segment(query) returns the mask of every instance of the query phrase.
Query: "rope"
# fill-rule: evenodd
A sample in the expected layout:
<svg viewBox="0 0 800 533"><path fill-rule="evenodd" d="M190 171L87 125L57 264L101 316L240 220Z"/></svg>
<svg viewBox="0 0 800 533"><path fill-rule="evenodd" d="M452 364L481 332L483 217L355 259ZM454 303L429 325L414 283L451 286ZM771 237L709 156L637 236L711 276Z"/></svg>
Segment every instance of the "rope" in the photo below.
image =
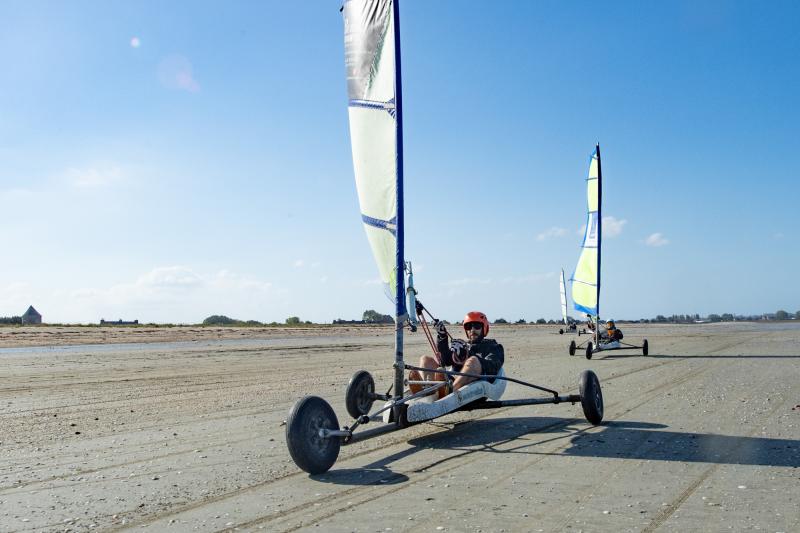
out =
<svg viewBox="0 0 800 533"><path fill-rule="evenodd" d="M425 308L418 302L417 310L416 310L418 319L420 323L433 352L433 355L439 366L442 366L441 355L438 351L428 324L422 312Z"/></svg>

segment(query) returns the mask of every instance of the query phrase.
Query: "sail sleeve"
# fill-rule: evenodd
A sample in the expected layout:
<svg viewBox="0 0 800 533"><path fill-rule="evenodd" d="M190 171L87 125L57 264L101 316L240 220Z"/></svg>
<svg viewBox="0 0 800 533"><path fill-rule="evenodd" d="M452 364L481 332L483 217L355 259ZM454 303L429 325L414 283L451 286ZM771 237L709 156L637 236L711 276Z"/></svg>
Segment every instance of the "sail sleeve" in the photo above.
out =
<svg viewBox="0 0 800 533"><path fill-rule="evenodd" d="M354 170L362 221L386 291L391 300L395 302L397 285L398 187L397 111L395 104L395 65L393 12L391 0L347 0L343 7L345 43L345 60L348 90L350 132Z"/></svg>
<svg viewBox="0 0 800 533"><path fill-rule="evenodd" d="M590 158L589 173L587 179L588 213L585 233L577 266L571 279L572 283L572 296L575 310L597 317L599 308L600 264L600 249L601 197L599 147L597 148Z"/></svg>

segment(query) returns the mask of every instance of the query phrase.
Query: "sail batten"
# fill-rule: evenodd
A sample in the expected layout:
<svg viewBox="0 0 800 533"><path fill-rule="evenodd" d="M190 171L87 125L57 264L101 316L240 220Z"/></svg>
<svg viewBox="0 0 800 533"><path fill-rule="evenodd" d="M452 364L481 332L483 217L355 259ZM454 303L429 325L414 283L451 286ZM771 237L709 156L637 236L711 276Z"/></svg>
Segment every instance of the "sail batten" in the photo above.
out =
<svg viewBox="0 0 800 533"><path fill-rule="evenodd" d="M602 180L599 144L590 157L588 176L586 180L587 188L587 222L580 256L575 271L570 279L572 283L572 297L574 306L576 310L595 317L599 316L600 267L602 231Z"/></svg>

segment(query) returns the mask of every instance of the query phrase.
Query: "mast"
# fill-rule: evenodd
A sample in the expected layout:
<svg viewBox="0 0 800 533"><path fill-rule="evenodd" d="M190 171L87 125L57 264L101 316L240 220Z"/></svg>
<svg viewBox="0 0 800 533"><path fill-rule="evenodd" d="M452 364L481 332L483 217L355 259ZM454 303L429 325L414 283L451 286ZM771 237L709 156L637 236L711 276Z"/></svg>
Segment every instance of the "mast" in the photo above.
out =
<svg viewBox="0 0 800 533"><path fill-rule="evenodd" d="M597 220L597 276L596 297L597 305L596 328L599 336L600 318L599 309L601 278L601 261L602 239L602 175L600 151L599 141L596 145L598 172L598 180L597 191L598 197Z"/></svg>
<svg viewBox="0 0 800 533"><path fill-rule="evenodd" d="M565 325L568 325L567 314L566 286L565 277L563 268L561 269L560 286L560 297L561 303L562 319Z"/></svg>
<svg viewBox="0 0 800 533"><path fill-rule="evenodd" d="M397 204L396 273L396 300L395 321L396 325L395 346L395 364L394 397L399 398L403 396L404 382L403 337L404 322L407 311L405 307L404 242L403 166L403 137L401 60L399 10L399 0L393 0L393 28L395 63L395 84L396 132Z"/></svg>

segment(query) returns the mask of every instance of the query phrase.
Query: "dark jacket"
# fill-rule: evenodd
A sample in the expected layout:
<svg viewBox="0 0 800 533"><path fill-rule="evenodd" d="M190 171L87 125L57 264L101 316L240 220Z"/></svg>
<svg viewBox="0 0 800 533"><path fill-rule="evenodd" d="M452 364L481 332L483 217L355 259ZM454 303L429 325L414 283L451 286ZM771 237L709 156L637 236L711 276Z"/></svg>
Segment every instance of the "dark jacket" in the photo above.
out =
<svg viewBox="0 0 800 533"><path fill-rule="evenodd" d="M456 372L460 372L463 366L463 362L470 356L476 356L480 361L483 375L497 375L504 362L504 351L503 346L492 339L485 338L474 344L461 341L453 343L453 349L451 349L448 336L444 335L437 335L437 349L441 355L443 366L452 366ZM466 350L466 354L458 354L454 353L454 349L458 349L459 345L464 346ZM461 363L456 363L456 361L461 361Z"/></svg>

